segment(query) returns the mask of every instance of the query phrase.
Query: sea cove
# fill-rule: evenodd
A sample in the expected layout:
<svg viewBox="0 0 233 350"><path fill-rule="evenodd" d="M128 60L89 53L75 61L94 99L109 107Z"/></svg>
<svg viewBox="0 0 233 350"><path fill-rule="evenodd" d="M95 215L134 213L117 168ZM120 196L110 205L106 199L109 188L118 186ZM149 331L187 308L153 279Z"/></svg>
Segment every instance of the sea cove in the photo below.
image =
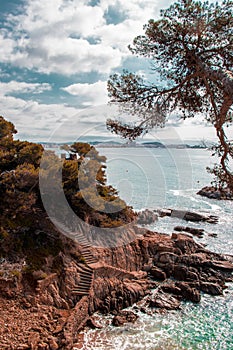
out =
<svg viewBox="0 0 233 350"><path fill-rule="evenodd" d="M189 226L197 228L204 228L206 233L202 239L197 239L197 241L207 245L208 249L226 254L232 254L233 244L233 220L232 215L233 203L229 201L221 201L206 199L196 194L200 187L211 181L211 176L204 170L210 161L208 150L174 150L171 156L171 150L162 149L150 150L144 149L141 153L138 149L121 152L112 149L103 149L108 158L108 180L119 188L121 196L126 199L131 198L129 203L139 210L145 209L148 193L145 189L149 185L149 191L154 192L155 203L151 199L147 208L154 209L161 206L183 208L219 215L219 223L215 225L204 223L190 224ZM203 295L200 304L196 305L189 302L183 303L181 311L171 311L166 314L149 316L139 311L139 320L134 324L128 324L119 329L109 325L109 316L103 322L106 326L101 330L89 330L84 332L84 338L83 349L144 349L152 350L161 349L168 350L172 349L231 350L233 345L233 285L230 284L222 297ZM149 227L153 230L170 234L177 225L181 224L181 220L175 218L163 217ZM158 190L158 182L159 172L164 174L164 180L168 185L167 189ZM181 184L177 176L178 172L177 164L182 164L182 170L186 174ZM141 167L153 169L153 161L157 166L159 162L159 171L150 171L146 174L141 171ZM125 180L130 182L131 186L119 187ZM208 236L209 231L217 233L215 238ZM128 194L132 188L133 190L130 198Z"/></svg>

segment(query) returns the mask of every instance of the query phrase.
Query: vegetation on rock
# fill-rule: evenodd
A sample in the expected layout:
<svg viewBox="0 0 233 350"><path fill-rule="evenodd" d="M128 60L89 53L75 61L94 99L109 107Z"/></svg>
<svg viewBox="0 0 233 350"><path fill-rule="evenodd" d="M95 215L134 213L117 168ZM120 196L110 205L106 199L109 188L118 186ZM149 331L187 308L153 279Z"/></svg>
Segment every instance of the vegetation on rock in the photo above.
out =
<svg viewBox="0 0 233 350"><path fill-rule="evenodd" d="M0 257L15 260L25 257L28 267L27 271L33 271L42 268L45 258L50 255L56 257L62 251L63 247L60 235L48 219L41 198L39 183L40 162L44 151L43 147L39 144L18 140L14 140L13 136L16 132L14 125L0 116L0 194L1 198L0 207ZM65 195L70 206L78 217L92 225L104 227L113 227L125 224L134 218L134 212L118 197L117 192L113 187L106 185L105 163L107 158L100 156L95 147L82 143L76 143L69 147L70 154L75 156L64 160L62 171L62 184ZM54 188L53 183L57 181L56 174L58 169L57 164L63 162L53 152L47 151L45 156L48 172L44 171L44 175L49 175L47 180L51 182L50 187L51 195ZM108 206L114 206L114 211L109 210ZM82 183L82 190L79 188Z"/></svg>

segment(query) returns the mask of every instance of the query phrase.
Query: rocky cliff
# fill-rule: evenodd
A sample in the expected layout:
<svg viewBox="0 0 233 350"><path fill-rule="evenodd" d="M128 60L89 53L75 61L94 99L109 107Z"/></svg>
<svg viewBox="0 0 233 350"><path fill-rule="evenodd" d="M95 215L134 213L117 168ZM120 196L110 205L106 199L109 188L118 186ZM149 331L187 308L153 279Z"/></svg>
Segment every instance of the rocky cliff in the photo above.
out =
<svg viewBox="0 0 233 350"><path fill-rule="evenodd" d="M233 265L230 257L226 257L210 252L188 235L183 233L174 233L170 236L134 227L136 240L128 244L113 248L96 248L89 246L83 246L69 242L56 258L56 270L51 271L50 267L54 264L54 257L46 257L47 273L34 272L30 279L23 272L23 263L14 266L6 261L1 263L0 298L1 319L0 332L1 349L72 349L74 343L77 339L78 331L87 324L95 324L91 316L96 311L118 315L121 309L127 307L144 298L144 303L137 306L148 313L161 309L169 309L180 308L180 300L189 300L199 303L202 292L214 295L222 294L226 287L225 283L232 280ZM119 326L122 315L113 322Z"/></svg>

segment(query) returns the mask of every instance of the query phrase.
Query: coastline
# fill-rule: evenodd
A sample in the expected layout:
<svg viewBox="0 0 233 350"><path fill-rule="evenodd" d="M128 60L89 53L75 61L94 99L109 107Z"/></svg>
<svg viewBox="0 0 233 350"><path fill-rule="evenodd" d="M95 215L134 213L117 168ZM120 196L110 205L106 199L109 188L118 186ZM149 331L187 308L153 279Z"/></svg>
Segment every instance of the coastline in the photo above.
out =
<svg viewBox="0 0 233 350"><path fill-rule="evenodd" d="M174 233L170 236L134 226L132 228L137 236L136 240L126 246L111 248L101 248L85 247L75 246L90 263L78 263L67 251L63 257L63 271L62 281L56 273L51 274L42 279L38 280L35 290L26 293L24 281L16 278L5 280L5 287L1 282L1 293L5 298L1 300L2 310L2 322L8 325L8 333L5 332L6 327L2 327L1 342L3 349L7 349L10 341L12 349L72 349L77 339L78 334L84 326L98 327L92 316L96 311L106 314L110 313L121 317L121 310L130 306L147 296L147 304L139 307L140 311L147 312L163 312L167 310L179 309L182 300L198 303L201 297L200 291L214 295L222 295L227 283L232 281L233 264L229 257L210 252L204 247L196 242L189 235L182 233ZM69 293L72 288L75 274L79 279L89 269L93 270L92 280L89 290L76 290L76 294ZM31 321L31 329L26 330L25 323ZM121 318L119 322L123 324L128 321L126 316L125 320ZM20 325L16 322L20 314ZM157 291L151 295L152 289ZM17 337L21 341L17 343ZM4 278L0 277L3 283ZM8 322L10 317L12 322Z"/></svg>

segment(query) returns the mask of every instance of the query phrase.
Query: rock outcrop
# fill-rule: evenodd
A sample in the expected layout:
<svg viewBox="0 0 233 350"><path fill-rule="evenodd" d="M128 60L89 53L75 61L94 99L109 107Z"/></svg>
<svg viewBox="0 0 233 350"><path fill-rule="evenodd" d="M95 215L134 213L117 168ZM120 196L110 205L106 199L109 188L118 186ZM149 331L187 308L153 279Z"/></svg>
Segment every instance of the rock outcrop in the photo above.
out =
<svg viewBox="0 0 233 350"><path fill-rule="evenodd" d="M194 236L196 236L200 238L202 238L204 234L204 229L189 227L179 226L174 227L174 231L185 232L191 233Z"/></svg>
<svg viewBox="0 0 233 350"><path fill-rule="evenodd" d="M162 209L157 211L160 217L168 216L171 217L175 217L186 221L197 222L207 222L212 224L216 224L218 221L218 217L213 215L205 215L200 213L192 212L187 210L173 209Z"/></svg>
<svg viewBox="0 0 233 350"><path fill-rule="evenodd" d="M233 195L232 191L228 188L219 189L213 186L207 186L198 191L197 194L211 199L222 200L233 200Z"/></svg>
<svg viewBox="0 0 233 350"><path fill-rule="evenodd" d="M201 292L208 293L212 295L221 295L226 287L225 283L232 281L233 261L230 256L226 257L209 251L203 246L195 242L191 236L181 233L174 233L170 236L146 230L142 228L134 227L135 234L138 238L126 245L112 248L81 247L77 245L68 252L61 253L56 268L58 272L48 273L42 277L39 272L36 280L29 282L23 274L15 273L10 277L5 272L2 278L0 304L1 313L0 328L0 343L2 349L8 349L11 343L11 349L72 349L74 343L80 330L86 325L94 326L92 315L97 311L104 314L111 313L116 316L113 323L118 326L127 322L135 321L137 317L132 314L122 313L122 309L142 300L137 307L144 312L152 313L180 308L181 300L189 300L196 303L200 301ZM82 252L82 262L77 251Z"/></svg>

